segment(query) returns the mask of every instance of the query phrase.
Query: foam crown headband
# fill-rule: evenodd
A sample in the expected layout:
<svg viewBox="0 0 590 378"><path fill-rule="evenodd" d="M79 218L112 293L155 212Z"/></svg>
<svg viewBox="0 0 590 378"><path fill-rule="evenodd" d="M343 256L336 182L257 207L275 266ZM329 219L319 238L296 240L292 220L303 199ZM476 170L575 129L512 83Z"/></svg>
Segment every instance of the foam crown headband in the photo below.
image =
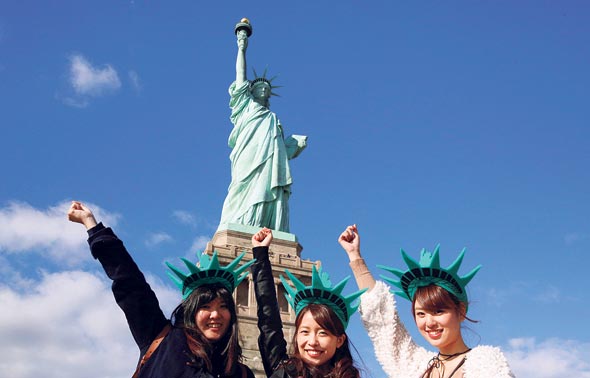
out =
<svg viewBox="0 0 590 378"><path fill-rule="evenodd" d="M286 291L285 296L291 307L295 310L296 316L309 304L319 304L326 305L333 310L341 321L345 330L351 316L357 309L360 303L352 304L366 289L358 291L348 296L342 295L342 291L350 277L347 277L339 283L333 287L327 273L312 266L312 285L306 286L289 271L286 268L285 272L296 288L293 288L281 274L280 278Z"/></svg>
<svg viewBox="0 0 590 378"><path fill-rule="evenodd" d="M181 259L189 270L189 274L184 273L170 263L166 262L166 264L171 271L166 272L180 290L184 300L197 288L203 285L212 284L220 284L224 286L232 293L239 284L248 274L247 268L254 263L255 259L249 261L239 267L237 267L245 252L236 257L231 263L224 267L220 266L217 251L215 251L211 257L204 253L200 255L198 266L183 257Z"/></svg>
<svg viewBox="0 0 590 378"><path fill-rule="evenodd" d="M395 281L394 279L380 275L383 279L403 291L394 291L392 292L412 302L417 288L427 286L433 284L441 287L453 294L462 302L467 306L468 302L467 294L465 288L482 266L479 265L466 275L461 277L458 272L464 256L465 247L461 252L454 262L450 266L445 269L440 266L439 251L439 245L437 245L433 253L427 251L422 248L420 260L421 261L417 262L407 255L403 248L400 252L409 269L404 271L381 265L379 267L397 276L401 280Z"/></svg>

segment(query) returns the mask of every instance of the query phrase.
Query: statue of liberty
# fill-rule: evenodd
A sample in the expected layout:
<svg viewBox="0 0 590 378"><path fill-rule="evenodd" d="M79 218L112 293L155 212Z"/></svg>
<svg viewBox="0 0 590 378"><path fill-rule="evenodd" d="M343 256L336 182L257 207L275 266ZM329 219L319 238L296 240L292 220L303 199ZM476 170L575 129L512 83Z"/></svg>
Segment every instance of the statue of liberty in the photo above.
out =
<svg viewBox="0 0 590 378"><path fill-rule="evenodd" d="M232 223L237 224L269 228L280 231L289 232L289 208L288 203L291 192L292 179L289 166L289 160L298 156L306 146L307 137L296 135L284 138L282 126L276 114L270 111L269 96L274 95L272 82L274 78L266 79L266 72L259 78L254 71L255 79L248 81L246 71L246 52L249 37L253 31L248 19L242 19L235 27L238 49L236 64L236 79L229 87L231 115L230 119L234 126L228 140L228 145L232 150L230 155L231 167L231 181L223 207L219 229L227 228Z"/></svg>

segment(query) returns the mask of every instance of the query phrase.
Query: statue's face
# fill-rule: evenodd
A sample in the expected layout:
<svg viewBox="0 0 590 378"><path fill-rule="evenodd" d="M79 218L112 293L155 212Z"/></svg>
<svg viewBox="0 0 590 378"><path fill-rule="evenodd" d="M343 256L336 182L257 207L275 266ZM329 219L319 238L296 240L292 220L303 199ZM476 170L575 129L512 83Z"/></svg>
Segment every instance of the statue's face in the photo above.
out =
<svg viewBox="0 0 590 378"><path fill-rule="evenodd" d="M261 100L265 102L270 96L271 90L270 86L266 83L264 82L260 82L262 83L257 83L251 90L252 96L257 100Z"/></svg>

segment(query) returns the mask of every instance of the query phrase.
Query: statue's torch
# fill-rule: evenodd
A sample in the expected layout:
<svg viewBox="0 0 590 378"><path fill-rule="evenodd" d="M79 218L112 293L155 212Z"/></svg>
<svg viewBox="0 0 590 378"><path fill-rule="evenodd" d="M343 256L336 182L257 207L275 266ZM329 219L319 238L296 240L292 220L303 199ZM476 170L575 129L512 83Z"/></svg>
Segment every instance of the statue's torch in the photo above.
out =
<svg viewBox="0 0 590 378"><path fill-rule="evenodd" d="M246 18L242 18L235 26L234 31L236 35L237 36L240 31L244 30L246 33L247 37L250 37L252 34L252 27L249 20Z"/></svg>

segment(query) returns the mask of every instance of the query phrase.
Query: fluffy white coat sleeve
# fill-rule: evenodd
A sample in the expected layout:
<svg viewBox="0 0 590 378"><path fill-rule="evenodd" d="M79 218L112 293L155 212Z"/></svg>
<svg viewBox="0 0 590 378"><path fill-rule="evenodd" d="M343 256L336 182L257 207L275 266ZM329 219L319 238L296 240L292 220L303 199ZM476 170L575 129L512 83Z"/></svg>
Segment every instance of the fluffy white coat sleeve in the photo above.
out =
<svg viewBox="0 0 590 378"><path fill-rule="evenodd" d="M413 340L400 320L393 295L386 284L378 280L375 287L361 296L361 303L359 310L363 324L373 344L376 356L384 371L391 378L413 378L420 377L425 370L429 360L436 355L417 345Z"/></svg>

